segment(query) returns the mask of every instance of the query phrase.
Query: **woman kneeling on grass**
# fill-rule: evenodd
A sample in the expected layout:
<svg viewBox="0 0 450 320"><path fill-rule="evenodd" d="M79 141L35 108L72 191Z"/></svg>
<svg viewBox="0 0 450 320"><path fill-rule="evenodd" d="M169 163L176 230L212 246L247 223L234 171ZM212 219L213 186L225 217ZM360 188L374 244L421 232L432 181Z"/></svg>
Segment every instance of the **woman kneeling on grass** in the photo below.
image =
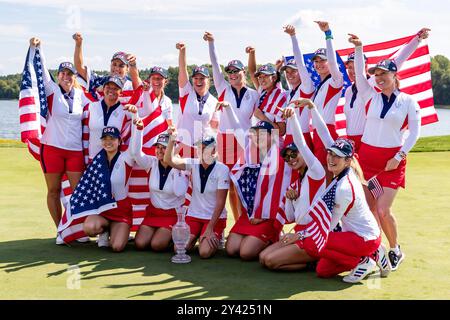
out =
<svg viewBox="0 0 450 320"><path fill-rule="evenodd" d="M189 225L191 234L187 249L192 250L199 238L199 253L201 258L209 258L213 256L217 250L226 225L227 212L225 207L225 203L229 187L229 170L227 166L217 160L216 147L216 141L214 137L210 136L203 137L197 144L197 155L198 159L188 158L182 158L174 154L174 141L177 137L177 130L173 127L169 127L169 133L170 137L167 149L164 156L164 161L174 168L180 170L185 170L191 173L192 189L192 199L187 212L186 223Z"/></svg>
<svg viewBox="0 0 450 320"><path fill-rule="evenodd" d="M147 155L142 151L143 131L144 124L141 120L137 120L133 126L130 147L130 151L137 164L149 173L149 177L150 203L147 207L147 214L140 227L136 235L135 242L136 248L143 250L149 247L155 251L163 251L168 249L171 243L172 237L172 226L176 224L177 220L177 214L176 209L181 208L185 201L185 197L188 187L188 179L183 172L170 166L164 159L169 140L169 134L160 134L154 146L156 156Z"/></svg>
<svg viewBox="0 0 450 320"><path fill-rule="evenodd" d="M114 252L118 252L123 251L128 241L129 234L132 223L132 205L128 198L128 194L129 178L134 161L128 151L120 152L119 149L121 143L120 132L116 127L105 127L102 132L101 140L103 149L99 153L93 160L73 194L76 196L79 188L83 188L83 180L85 176L90 174L90 167L98 167L105 166L109 169L111 194L117 204L116 208L105 211L98 215L89 215L86 219L83 225L84 232L91 237L100 235L98 242L98 247L107 247L111 246ZM71 202L78 200L75 197ZM109 241L109 233L111 237Z"/></svg>

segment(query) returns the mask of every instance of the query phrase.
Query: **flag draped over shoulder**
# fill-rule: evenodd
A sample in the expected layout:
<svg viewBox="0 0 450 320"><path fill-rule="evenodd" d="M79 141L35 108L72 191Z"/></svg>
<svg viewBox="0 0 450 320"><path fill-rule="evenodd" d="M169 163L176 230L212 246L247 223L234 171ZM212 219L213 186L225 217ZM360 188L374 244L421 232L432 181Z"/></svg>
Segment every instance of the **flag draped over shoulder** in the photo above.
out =
<svg viewBox="0 0 450 320"><path fill-rule="evenodd" d="M41 59L43 54L39 47L29 47L22 75L19 97L19 117L21 141L27 144L29 152L36 160L40 161L40 149L41 145L40 140L46 128L48 111L48 104L43 77L44 70ZM61 184L62 186L61 198L63 205L66 205L71 193L70 183L64 174Z"/></svg>
<svg viewBox="0 0 450 320"><path fill-rule="evenodd" d="M428 44L424 40L419 45L403 65L398 74L400 80L400 90L412 96L419 102L422 121L422 125L433 123L438 121L437 113L434 107L434 101L432 88L431 73L430 67L431 65ZM399 49L411 41L415 35L388 41L363 46L364 53L368 59L368 68L373 67L378 62L384 59L391 59L395 57ZM336 110L336 128L339 135L342 136L346 134L346 123L344 111L344 106L345 102L344 95L346 89L351 83L346 72L345 66L343 62L354 51L353 47L344 49L336 50L339 69L344 76L344 88ZM312 54L303 54L305 64L312 79L316 86L320 83L320 78L314 68L312 60ZM287 60L294 57L286 57Z"/></svg>
<svg viewBox="0 0 450 320"><path fill-rule="evenodd" d="M82 224L87 216L101 213L110 209L117 208L117 204L112 194L110 176L106 151L102 150L96 156L83 174L71 197L65 213L59 225L58 230L63 240L67 243L84 236L82 229Z"/></svg>
<svg viewBox="0 0 450 320"><path fill-rule="evenodd" d="M292 171L285 163L279 155L278 146L273 144L262 163L250 163L248 156L244 165L240 165L239 162L232 168L230 176L235 185L244 210L247 215L252 218L263 219L276 219L280 204L293 176ZM247 149L246 155L249 154Z"/></svg>

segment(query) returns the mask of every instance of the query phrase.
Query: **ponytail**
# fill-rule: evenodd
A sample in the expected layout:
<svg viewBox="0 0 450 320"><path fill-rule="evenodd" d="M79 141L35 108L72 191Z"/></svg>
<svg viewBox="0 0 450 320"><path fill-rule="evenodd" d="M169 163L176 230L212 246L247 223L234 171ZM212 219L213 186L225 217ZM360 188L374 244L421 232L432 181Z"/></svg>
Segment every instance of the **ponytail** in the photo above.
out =
<svg viewBox="0 0 450 320"><path fill-rule="evenodd" d="M351 162L350 161L350 166L353 170L360 181L362 185L367 185L367 182L364 177L362 169L359 163L359 162L355 156L354 156L350 158Z"/></svg>

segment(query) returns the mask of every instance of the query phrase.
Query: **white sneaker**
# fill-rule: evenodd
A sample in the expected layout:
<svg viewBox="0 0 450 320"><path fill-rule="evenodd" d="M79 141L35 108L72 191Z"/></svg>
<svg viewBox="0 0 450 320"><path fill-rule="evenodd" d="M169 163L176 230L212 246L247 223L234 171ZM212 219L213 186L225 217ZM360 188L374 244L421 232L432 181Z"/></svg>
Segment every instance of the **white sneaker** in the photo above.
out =
<svg viewBox="0 0 450 320"><path fill-rule="evenodd" d="M367 275L371 273L376 266L376 262L372 259L368 257L365 257L351 272L351 273L343 278L343 281L347 283L355 283L359 282L364 279Z"/></svg>
<svg viewBox="0 0 450 320"><path fill-rule="evenodd" d="M88 237L83 237L76 240L76 241L80 243L86 243L90 242L90 238Z"/></svg>
<svg viewBox="0 0 450 320"><path fill-rule="evenodd" d="M374 255L375 260L377 265L380 269L380 273L381 277L387 277L391 271L391 267L390 265L386 247L382 244L381 243L379 247L377 250Z"/></svg>
<svg viewBox="0 0 450 320"><path fill-rule="evenodd" d="M110 246L109 239L109 232L102 232L98 237L97 241L98 247L108 247Z"/></svg>
<svg viewBox="0 0 450 320"><path fill-rule="evenodd" d="M56 245L64 245L65 243L61 237L59 233L57 233L56 240Z"/></svg>

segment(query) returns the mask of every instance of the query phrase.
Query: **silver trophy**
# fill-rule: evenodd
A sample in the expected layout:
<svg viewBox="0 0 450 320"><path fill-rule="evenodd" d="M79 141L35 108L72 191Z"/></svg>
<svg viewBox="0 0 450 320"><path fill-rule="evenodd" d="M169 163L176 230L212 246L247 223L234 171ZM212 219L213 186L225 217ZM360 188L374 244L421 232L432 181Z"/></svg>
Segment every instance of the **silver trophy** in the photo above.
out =
<svg viewBox="0 0 450 320"><path fill-rule="evenodd" d="M176 210L178 219L176 224L172 227L172 239L174 243L176 251L176 255L175 255L170 259L174 263L182 264L191 262L191 257L186 254L186 247L189 241L190 237L190 230L189 226L185 221L185 216L187 211L187 207L181 207Z"/></svg>

